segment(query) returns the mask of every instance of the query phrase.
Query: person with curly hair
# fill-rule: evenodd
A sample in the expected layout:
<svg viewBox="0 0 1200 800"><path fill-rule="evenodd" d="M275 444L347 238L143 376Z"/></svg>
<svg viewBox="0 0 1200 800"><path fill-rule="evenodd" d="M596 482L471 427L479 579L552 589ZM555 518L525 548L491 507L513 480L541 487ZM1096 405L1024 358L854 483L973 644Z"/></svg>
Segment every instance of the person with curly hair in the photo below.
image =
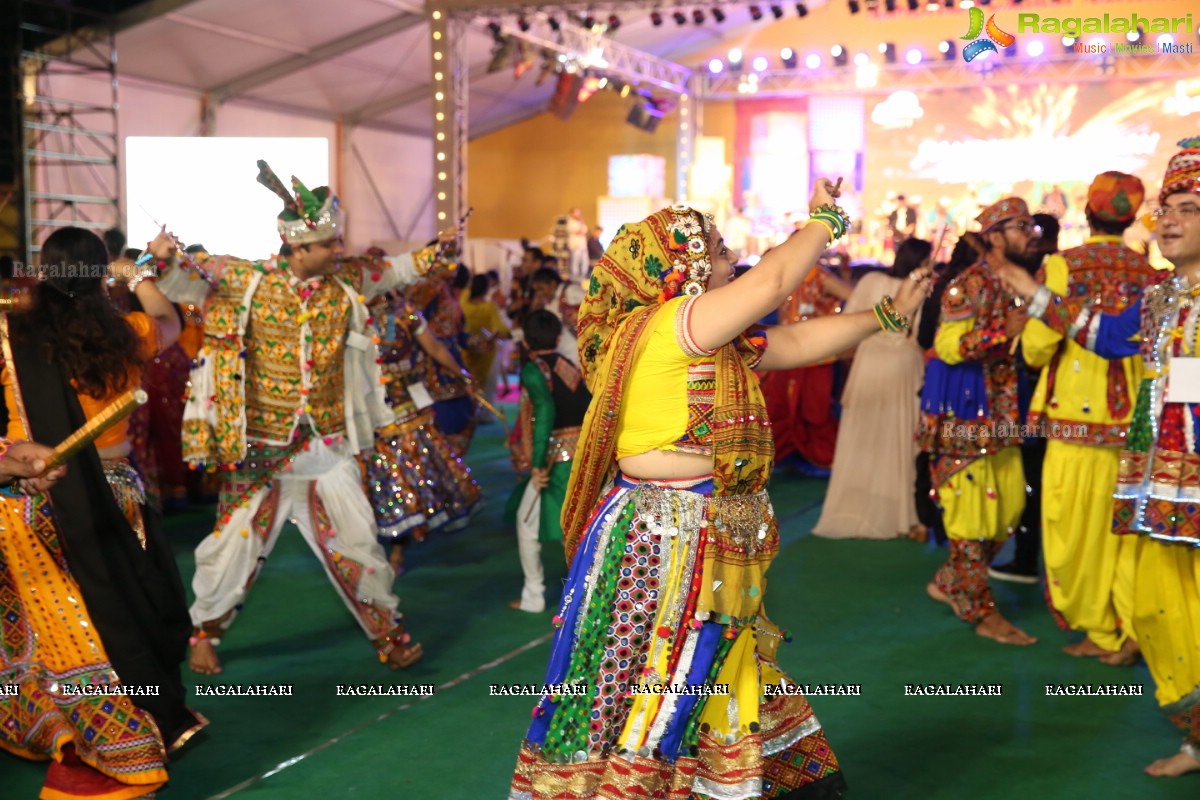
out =
<svg viewBox="0 0 1200 800"><path fill-rule="evenodd" d="M579 322L581 367L593 399L584 420L563 510L564 545L570 563L544 683L552 690L539 699L518 757L509 797L513 800L557 800L598 796L724 798L830 798L843 796L845 785L837 760L809 704L775 662L782 633L763 613L765 574L780 546L778 523L764 488L774 466L771 429L755 370L788 369L842 352L878 330L904 328L928 290L929 269L917 270L893 299L885 297L871 311L767 328L752 327L803 282L824 249L844 233L849 219L834 203L838 190L822 179L814 189L808 226L734 281L735 261L711 219L688 207L673 206L620 229L592 274Z"/></svg>
<svg viewBox="0 0 1200 800"><path fill-rule="evenodd" d="M190 626L182 583L157 511L147 505L141 476L129 457L128 420L115 424L61 469L20 487L24 492L0 500L0 627L0 681L17 687L19 694L0 696L0 746L23 757L52 758L42 797L130 799L152 793L167 782L167 754L187 741L207 720L186 707L180 667L185 655ZM31 308L0 320L7 442L60 442L139 383L147 362L178 337L180 326L173 307L156 287L151 268L113 274L137 296L145 311L122 315L111 305L105 288L108 259L102 239L85 229L69 227L56 231L43 243ZM0 462L1 473L20 446L14 443Z"/></svg>

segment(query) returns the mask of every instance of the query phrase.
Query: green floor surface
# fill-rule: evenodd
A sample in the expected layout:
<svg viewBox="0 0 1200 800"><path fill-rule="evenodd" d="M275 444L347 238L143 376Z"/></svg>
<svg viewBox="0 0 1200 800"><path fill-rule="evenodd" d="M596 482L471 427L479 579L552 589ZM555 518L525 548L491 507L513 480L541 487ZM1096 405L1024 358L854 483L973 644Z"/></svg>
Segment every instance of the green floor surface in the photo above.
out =
<svg viewBox="0 0 1200 800"><path fill-rule="evenodd" d="M922 590L945 556L944 552L906 542L825 541L806 535L818 516L825 482L780 473L772 486L774 506L782 522L783 547L770 573L767 611L795 640L780 650L781 666L799 682L859 687L859 696L815 696L810 699L838 755L855 800L1050 798L1057 800L1191 800L1200 795L1200 775L1157 781L1141 774L1144 764L1178 749L1179 735L1158 713L1146 667L1121 671L1061 654L1066 638L1052 625L1037 588L994 584L1002 611L1042 641L1030 648L1003 647L978 637ZM295 529L287 528L221 650L227 684L290 684L293 697L253 698L194 697L194 705L212 724L174 760L163 800L315 800L417 798L424 800L499 800L506 797L511 768L535 698L492 695L490 686L540 682L549 650L550 614L532 615L511 611L506 602L519 595L520 575L512 532L499 519L512 478L498 425L482 426L469 459L488 497L488 506L467 531L433 538L410 550L409 571L395 584L412 631L425 644L426 661L396 674L380 665ZM0 754L0 800L33 800L40 786L45 766ZM182 573L190 582L193 546L209 531L211 508L168 518ZM1143 684L1144 697L1046 697L1046 684L1110 684ZM432 697L338 697L338 684L435 684ZM1001 697L905 696L905 684L1002 684ZM565 573L560 554L546 547L547 585L558 586Z"/></svg>

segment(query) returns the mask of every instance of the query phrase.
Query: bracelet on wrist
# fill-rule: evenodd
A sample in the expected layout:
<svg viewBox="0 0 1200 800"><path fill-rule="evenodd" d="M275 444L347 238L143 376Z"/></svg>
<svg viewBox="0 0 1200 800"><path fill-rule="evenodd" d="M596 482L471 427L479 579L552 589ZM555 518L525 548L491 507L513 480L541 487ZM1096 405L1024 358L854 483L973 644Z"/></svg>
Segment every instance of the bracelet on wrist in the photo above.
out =
<svg viewBox="0 0 1200 800"><path fill-rule="evenodd" d="M828 235L828 241L825 246L827 248L833 244L837 239L833 225L824 219L816 217L810 217L808 221L804 223L804 227L811 225L818 225L823 228Z"/></svg>
<svg viewBox="0 0 1200 800"><path fill-rule="evenodd" d="M825 203L810 210L810 219L822 219L829 222L835 233L835 238L841 238L849 229L851 221L846 211L835 204Z"/></svg>
<svg viewBox="0 0 1200 800"><path fill-rule="evenodd" d="M911 324L907 317L899 314L895 308L891 297L885 295L880 302L874 306L873 310L877 320L883 330L891 332L907 332L911 330Z"/></svg>
<svg viewBox="0 0 1200 800"><path fill-rule="evenodd" d="M127 288L131 293L135 292L139 284L145 280L156 280L158 276L155 268L141 270L127 282Z"/></svg>

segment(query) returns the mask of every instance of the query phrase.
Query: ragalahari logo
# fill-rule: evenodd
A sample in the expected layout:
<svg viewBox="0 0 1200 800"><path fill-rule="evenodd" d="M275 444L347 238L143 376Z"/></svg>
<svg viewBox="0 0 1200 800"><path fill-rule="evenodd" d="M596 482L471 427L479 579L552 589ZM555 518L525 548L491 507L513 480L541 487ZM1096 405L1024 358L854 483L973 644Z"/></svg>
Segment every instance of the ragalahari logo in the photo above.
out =
<svg viewBox="0 0 1200 800"><path fill-rule="evenodd" d="M964 61L969 62L987 52L998 52L996 45L1006 48L1012 45L1015 41L1015 37L999 28L995 21L995 14L988 18L985 26L983 10L977 7L971 7L969 11L969 28L967 34L960 38L964 40L972 40L962 50ZM986 38L979 37L986 31Z"/></svg>

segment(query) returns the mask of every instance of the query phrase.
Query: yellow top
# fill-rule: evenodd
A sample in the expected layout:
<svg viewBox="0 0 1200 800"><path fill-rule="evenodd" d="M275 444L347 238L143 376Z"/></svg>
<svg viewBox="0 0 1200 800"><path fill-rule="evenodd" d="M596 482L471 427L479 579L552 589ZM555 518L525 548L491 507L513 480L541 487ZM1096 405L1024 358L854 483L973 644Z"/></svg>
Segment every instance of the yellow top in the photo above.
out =
<svg viewBox="0 0 1200 800"><path fill-rule="evenodd" d="M1133 401L1143 373L1141 359L1135 356L1112 363L1081 346L1073 339L1065 339L1040 320L1030 319L1020 337L1026 364L1042 369L1031 403L1030 421L1036 423L1041 416L1047 419L1047 438L1083 444L1114 446L1121 444L1135 405ZM1122 273L1121 264L1097 264L1093 275L1072 277L1068 262L1061 253L1048 256L1043 267L1046 287L1059 296L1070 297L1072 281L1085 279L1094 295L1109 294L1101 299L1117 308L1134 299L1112 297L1114 276ZM1084 245L1121 244L1121 236L1091 236ZM1110 409L1109 394L1115 391L1128 399L1120 405L1124 413L1113 414ZM1146 276L1125 272L1120 276L1135 286L1132 296L1146 281ZM1114 386L1114 369L1123 373L1124 386ZM1057 364L1051 364L1057 354Z"/></svg>
<svg viewBox="0 0 1200 800"><path fill-rule="evenodd" d="M668 301L649 324L649 329L643 334L648 339L644 352L630 367L618 420L616 454L619 459L655 450L675 450L706 454L711 454L712 409L715 397L715 362L713 356L697 347L691 337L689 326L692 297L680 296Z"/></svg>

